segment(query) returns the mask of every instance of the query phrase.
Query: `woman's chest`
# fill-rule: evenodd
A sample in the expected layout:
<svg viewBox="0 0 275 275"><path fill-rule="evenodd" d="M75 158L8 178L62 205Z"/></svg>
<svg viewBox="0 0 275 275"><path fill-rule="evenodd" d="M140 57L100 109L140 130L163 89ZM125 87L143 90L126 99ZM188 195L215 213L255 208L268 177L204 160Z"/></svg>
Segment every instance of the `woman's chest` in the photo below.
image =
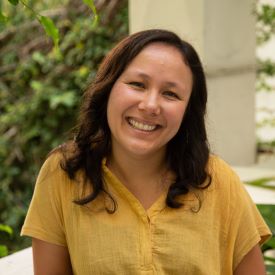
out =
<svg viewBox="0 0 275 275"><path fill-rule="evenodd" d="M127 274L131 275L140 274L194 274L198 275L209 274L220 274L221 268L223 249L224 243L220 228L220 222L214 219L205 218L201 215L190 210L183 210L179 211L175 210L163 211L149 217L142 217L138 215L133 211L118 211L113 214L109 214L103 209L97 212L86 209L85 211L79 209L69 217L66 223L66 235L73 266L76 274Z"/></svg>

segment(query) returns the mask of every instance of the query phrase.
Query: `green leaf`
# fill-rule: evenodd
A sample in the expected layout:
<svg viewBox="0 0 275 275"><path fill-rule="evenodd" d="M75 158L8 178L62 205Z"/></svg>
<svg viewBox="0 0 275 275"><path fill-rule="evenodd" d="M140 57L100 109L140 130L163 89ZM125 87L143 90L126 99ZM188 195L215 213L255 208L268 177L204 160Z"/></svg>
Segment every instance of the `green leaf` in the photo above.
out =
<svg viewBox="0 0 275 275"><path fill-rule="evenodd" d="M0 225L0 231L8 233L10 236L13 234L13 231L11 227L7 225L1 224Z"/></svg>
<svg viewBox="0 0 275 275"><path fill-rule="evenodd" d="M82 0L84 4L85 3L88 7L90 7L94 14L93 27L95 27L97 25L99 17L97 13L96 6L95 8L94 1L92 0Z"/></svg>
<svg viewBox="0 0 275 275"><path fill-rule="evenodd" d="M46 57L40 52L37 51L33 53L32 58L32 59L41 65L43 65L46 61Z"/></svg>
<svg viewBox="0 0 275 275"><path fill-rule="evenodd" d="M38 19L44 28L48 36L51 37L54 43L55 47L58 47L59 39L59 31L56 27L54 23L51 18L44 16L40 16L42 15L38 16Z"/></svg>
<svg viewBox="0 0 275 275"><path fill-rule="evenodd" d="M61 94L57 94L50 97L50 107L51 109L55 109L60 105L66 106L67 107L71 107L75 104L76 100L76 97L74 92L72 91L68 91Z"/></svg>
<svg viewBox="0 0 275 275"><path fill-rule="evenodd" d="M2 245L0 245L0 258L3 257L7 256L8 254L8 250L6 246Z"/></svg>
<svg viewBox="0 0 275 275"><path fill-rule="evenodd" d="M8 0L11 4L16 6L19 2L19 0Z"/></svg>
<svg viewBox="0 0 275 275"><path fill-rule="evenodd" d="M266 265L266 268L268 273L266 274L274 274L275 272L275 265Z"/></svg>
<svg viewBox="0 0 275 275"><path fill-rule="evenodd" d="M257 204L257 208L258 208L261 214L273 232L275 232L275 205L271 205Z"/></svg>
<svg viewBox="0 0 275 275"><path fill-rule="evenodd" d="M268 178L261 178L256 180L245 182L247 184L260 187L263 188L269 189L271 190L275 190L275 188L274 184L272 184L275 179L274 177L270 177Z"/></svg>
<svg viewBox="0 0 275 275"><path fill-rule="evenodd" d="M0 23L6 23L8 21L8 17L7 17L2 13L1 8L0 6Z"/></svg>
<svg viewBox="0 0 275 275"><path fill-rule="evenodd" d="M42 92L43 90L43 86L42 82L36 81L34 80L30 82L30 87L31 85L32 89L38 92Z"/></svg>
<svg viewBox="0 0 275 275"><path fill-rule="evenodd" d="M275 258L267 256L264 256L265 261L267 261L271 262L275 264Z"/></svg>

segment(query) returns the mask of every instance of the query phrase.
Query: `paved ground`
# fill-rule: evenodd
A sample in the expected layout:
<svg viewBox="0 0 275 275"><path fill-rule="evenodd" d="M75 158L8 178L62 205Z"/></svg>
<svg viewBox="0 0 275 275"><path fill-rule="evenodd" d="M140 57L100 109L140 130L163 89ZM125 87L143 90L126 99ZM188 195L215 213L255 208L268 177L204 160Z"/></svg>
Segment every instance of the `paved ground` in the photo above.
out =
<svg viewBox="0 0 275 275"><path fill-rule="evenodd" d="M274 178L274 179L269 182L275 189L275 160L275 156L263 156L259 159L259 163L251 166L241 167L233 167L233 168L244 182L252 181L257 179L266 178ZM273 191L248 185L245 185L247 189L255 203L262 204L275 204L275 190Z"/></svg>
<svg viewBox="0 0 275 275"><path fill-rule="evenodd" d="M0 275L33 275L32 258L31 248L29 248L13 254L4 258L0 259Z"/></svg>

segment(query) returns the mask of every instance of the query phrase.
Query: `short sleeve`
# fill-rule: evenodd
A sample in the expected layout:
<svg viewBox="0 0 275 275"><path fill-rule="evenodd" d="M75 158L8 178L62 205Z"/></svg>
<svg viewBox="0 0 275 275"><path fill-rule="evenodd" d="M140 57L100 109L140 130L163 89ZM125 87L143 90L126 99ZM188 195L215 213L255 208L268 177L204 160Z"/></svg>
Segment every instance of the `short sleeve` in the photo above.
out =
<svg viewBox="0 0 275 275"><path fill-rule="evenodd" d="M239 179L237 175L233 174L231 182L231 200L230 205L232 210L230 220L230 227L229 237L234 244L233 261L233 269L235 269L244 257L255 245L259 244L261 245L269 239L271 235L271 233L268 227L257 208L255 204L246 190L243 183Z"/></svg>
<svg viewBox="0 0 275 275"><path fill-rule="evenodd" d="M64 226L64 201L68 197L66 193L68 192L64 187L66 183L66 176L60 165L60 157L58 153L54 153L44 163L39 173L36 183L33 195L27 214L24 224L21 231L21 236L25 235L58 245L66 246L66 242Z"/></svg>

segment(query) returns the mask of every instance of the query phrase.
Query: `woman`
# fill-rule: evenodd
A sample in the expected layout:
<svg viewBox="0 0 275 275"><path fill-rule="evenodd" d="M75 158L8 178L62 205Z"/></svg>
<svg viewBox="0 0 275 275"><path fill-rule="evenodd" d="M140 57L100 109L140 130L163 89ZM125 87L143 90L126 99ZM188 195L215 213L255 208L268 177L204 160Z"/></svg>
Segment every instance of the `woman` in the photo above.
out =
<svg viewBox="0 0 275 275"><path fill-rule="evenodd" d="M131 35L118 44L106 57L99 68L95 81L86 91L75 139L56 150L48 157L39 174L34 194L21 234L33 237L34 274L196 274L212 274L259 275L265 273L260 246L270 235L269 230L237 177L227 165L217 157L209 154L204 118L206 108L207 94L204 72L197 54L192 46L171 32L163 30L148 30Z"/></svg>

